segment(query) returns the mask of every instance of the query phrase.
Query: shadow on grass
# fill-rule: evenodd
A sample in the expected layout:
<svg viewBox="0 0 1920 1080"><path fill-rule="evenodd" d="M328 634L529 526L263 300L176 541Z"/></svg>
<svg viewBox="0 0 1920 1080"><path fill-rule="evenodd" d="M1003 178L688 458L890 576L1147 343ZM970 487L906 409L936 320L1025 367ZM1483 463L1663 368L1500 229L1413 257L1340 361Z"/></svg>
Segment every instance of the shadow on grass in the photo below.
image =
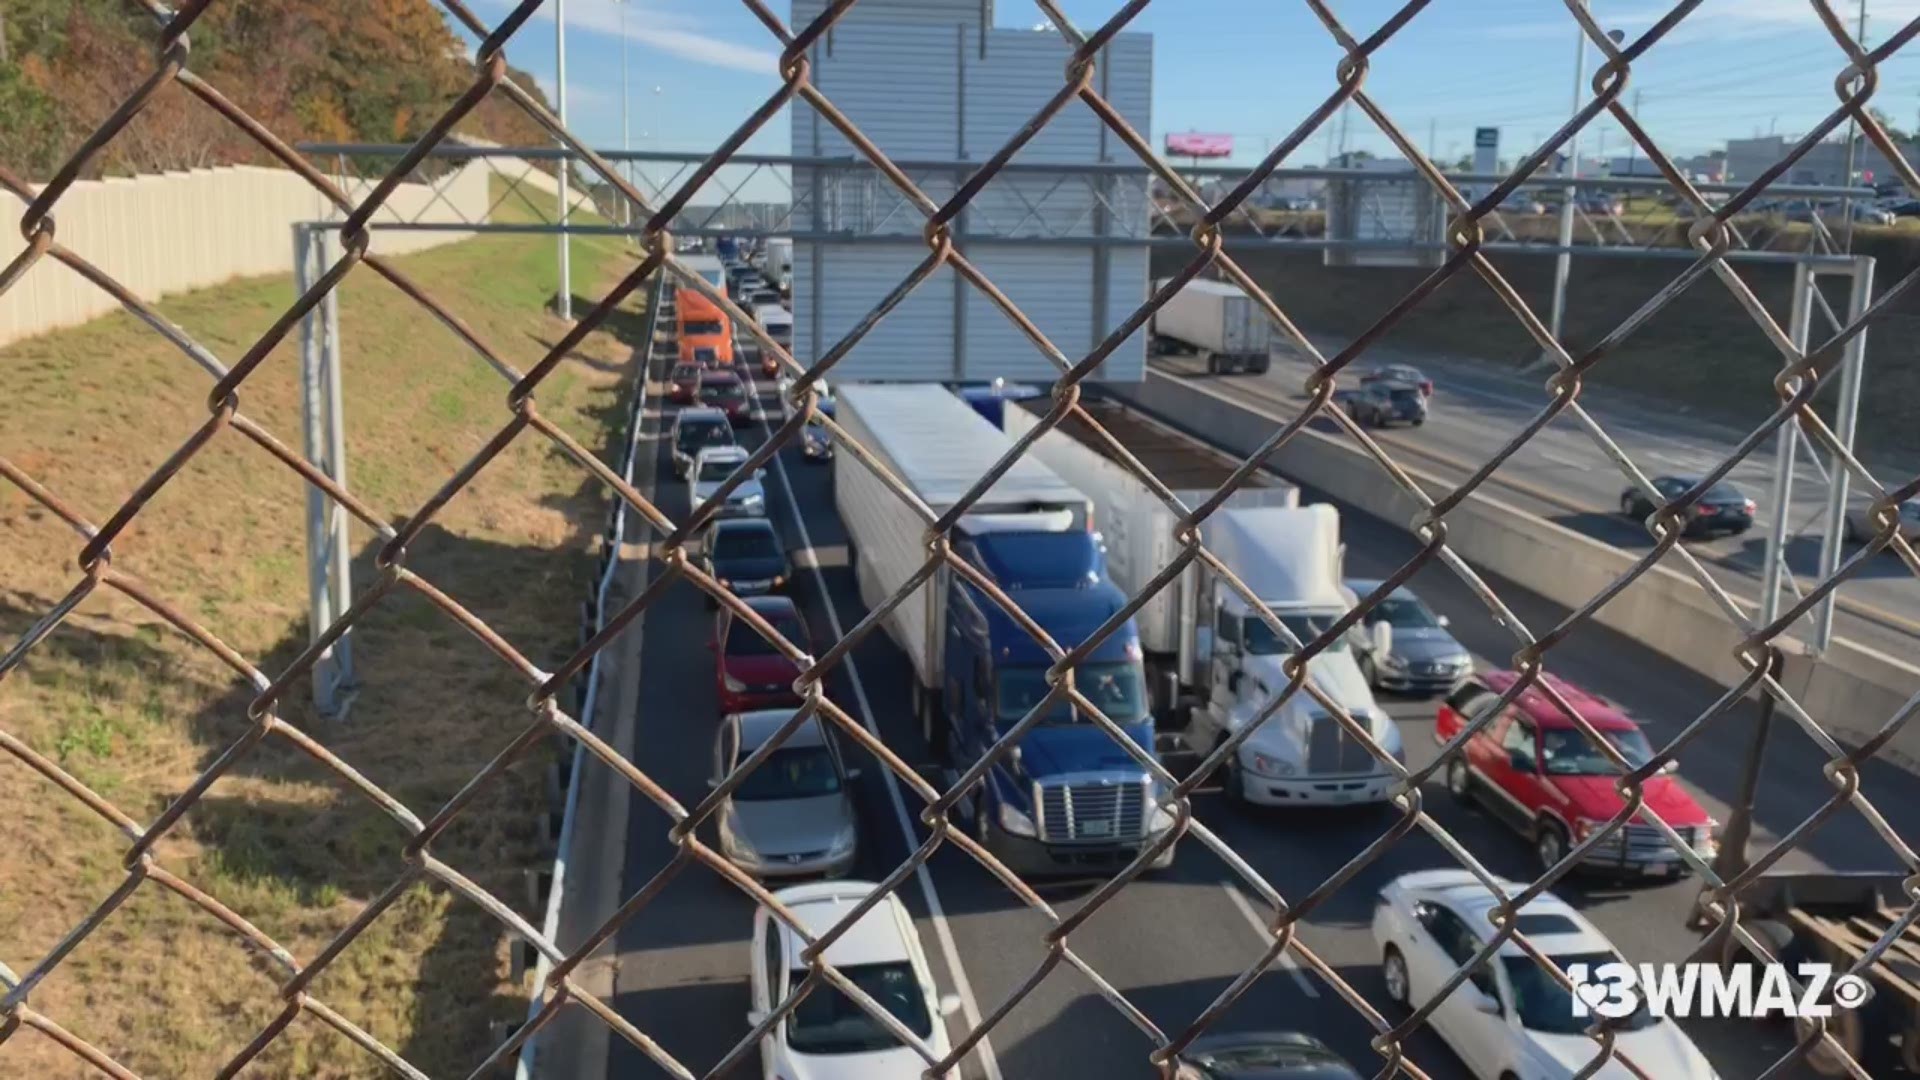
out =
<svg viewBox="0 0 1920 1080"><path fill-rule="evenodd" d="M506 978L511 932L481 907L419 871L405 853L410 831L347 780L288 740L271 735L239 756L175 826L200 850L170 868L225 903L307 963L362 910L411 877L388 908L318 976L311 990L430 1075L466 1075L499 1042L499 1025L522 1021L527 1001ZM528 680L417 592L402 586L387 594L356 624L353 641L361 688L345 721L319 718L312 709L310 677L295 679L276 707L278 716L335 754L423 821L430 820L531 723ZM114 795L115 771L150 767L131 760L137 734L110 725L167 719L165 707L141 705L157 688L195 678L180 657L197 646L160 632L76 617L38 645L27 662L53 679L86 678L86 701L108 692L117 699L60 720L43 752L66 763L144 825L249 732L254 689L237 678L192 685L196 707L184 730L192 754L153 796ZM581 603L595 569L591 541L604 530L607 496L599 482L577 470L579 486L541 501L566 515L565 540L547 545L492 542L429 524L408 550L407 566L493 627L540 670L553 670L579 647ZM547 766L572 747L548 736L482 787L430 846L431 853L537 927L542 917L526 873L549 866ZM603 459L616 455L627 408L625 388L580 414L580 426L599 433ZM272 648L246 658L271 679L289 671L310 643L310 628L289 622ZM0 636L16 641L47 606L42 598L0 592ZM306 1028L306 1054L345 1053L341 1068L358 1074L378 1064ZM254 1035L252 1012L229 1017L232 1029L201 1033L226 1054ZM378 582L370 545L353 559L356 597ZM271 1073L293 1068L286 1046L270 1047L258 1065ZM198 933L218 925L195 916L183 928ZM559 698L573 711L571 686Z"/></svg>

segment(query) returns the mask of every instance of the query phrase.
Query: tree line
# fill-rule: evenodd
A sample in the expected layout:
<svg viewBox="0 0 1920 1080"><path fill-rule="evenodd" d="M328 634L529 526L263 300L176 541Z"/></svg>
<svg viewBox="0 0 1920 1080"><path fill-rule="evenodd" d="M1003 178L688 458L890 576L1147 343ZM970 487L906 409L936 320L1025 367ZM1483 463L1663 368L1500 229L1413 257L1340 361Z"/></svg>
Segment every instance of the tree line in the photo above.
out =
<svg viewBox="0 0 1920 1080"><path fill-rule="evenodd" d="M272 0L214 4L192 27L188 68L285 141L408 142L420 135L475 78L469 50L429 0ZM31 180L45 180L158 66L158 21L128 0L0 0L0 164ZM90 165L88 176L125 175L242 163L271 164L271 159L252 138L181 86L169 84ZM508 145L545 145L550 141L543 129L508 99L492 94L455 130ZM529 75L516 69L509 77L544 101Z"/></svg>

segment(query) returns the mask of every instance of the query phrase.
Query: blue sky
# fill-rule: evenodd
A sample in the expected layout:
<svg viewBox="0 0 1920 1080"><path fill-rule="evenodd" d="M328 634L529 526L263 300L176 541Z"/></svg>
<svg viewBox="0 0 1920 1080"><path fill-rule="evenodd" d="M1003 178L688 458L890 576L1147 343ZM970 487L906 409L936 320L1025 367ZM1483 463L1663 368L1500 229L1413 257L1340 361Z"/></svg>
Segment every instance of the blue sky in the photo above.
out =
<svg viewBox="0 0 1920 1080"><path fill-rule="evenodd" d="M1549 135L1571 110L1576 25L1558 0L1435 0L1378 54L1366 85L1377 102L1415 139L1448 160L1470 152L1474 127L1499 126L1503 156L1512 157ZM1640 94L1636 114L1665 149L1680 154L1704 151L1732 136L1803 133L1833 106L1832 80L1845 62L1805 0L1709 0L1637 64L1627 95ZM1186 130L1233 133L1239 162L1254 162L1332 90L1339 51L1306 5L1295 0L1158 0L1129 27L1154 36L1154 137ZM722 0L628 0L625 44L631 76L631 124L635 148L692 151L713 147L774 89L777 42L745 7ZM621 141L620 4L617 0L566 0L570 126L592 143L616 148ZM1904 129L1920 125L1920 42L1884 68L1876 104ZM509 46L509 58L553 87L556 0L550 0ZM1591 0L1597 20L1635 37L1666 12L1659 0ZM1868 42L1882 39L1920 14L1920 0L1868 0ZM1363 37L1399 7L1385 0L1331 0L1355 37ZM1387 155L1393 148L1356 109L1347 128L1348 146ZM1086 29L1115 11L1117 0L1062 0L1063 11ZM1587 130L1581 153L1624 154L1627 140L1609 123ZM997 0L998 25L1032 27L1043 16L1025 0ZM786 153L787 129L783 114L750 145L755 151ZM1294 159L1302 165L1324 162L1331 142L1323 130ZM509 0L475 0L481 17L496 19L511 7Z"/></svg>

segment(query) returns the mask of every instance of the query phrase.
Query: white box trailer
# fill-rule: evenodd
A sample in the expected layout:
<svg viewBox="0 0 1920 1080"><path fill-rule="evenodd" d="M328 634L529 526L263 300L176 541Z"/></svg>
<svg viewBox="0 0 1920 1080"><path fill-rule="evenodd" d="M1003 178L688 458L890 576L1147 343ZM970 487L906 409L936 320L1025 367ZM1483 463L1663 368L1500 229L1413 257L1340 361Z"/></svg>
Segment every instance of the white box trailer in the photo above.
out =
<svg viewBox="0 0 1920 1080"><path fill-rule="evenodd" d="M1068 432L1065 424L1038 438L1029 454L1094 500L1093 524L1104 544L1108 575L1130 598L1143 590L1180 552L1174 534L1177 517L1131 470ZM1207 499L1232 472L1233 460L1119 407L1092 404L1086 406L1097 422L1190 508ZM1153 665L1155 693L1169 705L1177 692L1165 679L1189 686L1200 679L1192 649L1197 614L1200 567L1191 565L1144 604L1134 616L1143 649ZM1277 478L1255 473L1251 483L1234 491L1216 515L1234 508L1299 506L1299 489ZM1038 423L1037 415L1025 408L1010 405L1004 418L1008 435L1018 440Z"/></svg>
<svg viewBox="0 0 1920 1080"><path fill-rule="evenodd" d="M1239 369L1262 374L1269 368L1273 325L1262 308L1238 286L1228 282L1197 279L1189 282L1152 316L1151 331L1164 349L1167 342L1204 357L1210 373L1224 373ZM1168 278L1154 282L1155 293L1166 285Z"/></svg>
<svg viewBox="0 0 1920 1080"><path fill-rule="evenodd" d="M837 388L835 419L853 438L879 458L936 516L951 508L1013 445L1010 438L942 385L918 384L848 384ZM856 580L863 605L876 609L916 575L928 557L923 518L851 452L839 452L834 459L835 506L849 536ZM1087 497L1028 454L1002 475L962 521L970 529L1018 527L1054 531L1086 527L1093 509ZM942 655L938 643L944 617L945 573L936 573L895 607L883 620L889 636L910 656L922 692L940 687Z"/></svg>
<svg viewBox="0 0 1920 1080"><path fill-rule="evenodd" d="M791 276L793 257L793 241L789 238L774 237L766 240L762 251L760 268L763 275L776 289L786 289Z"/></svg>

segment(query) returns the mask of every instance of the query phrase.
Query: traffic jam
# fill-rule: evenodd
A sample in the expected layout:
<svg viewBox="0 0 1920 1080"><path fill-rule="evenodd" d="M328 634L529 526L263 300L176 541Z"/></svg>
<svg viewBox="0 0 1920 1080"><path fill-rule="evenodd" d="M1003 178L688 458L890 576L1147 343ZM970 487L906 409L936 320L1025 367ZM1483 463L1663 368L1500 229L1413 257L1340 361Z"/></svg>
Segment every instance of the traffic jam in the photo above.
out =
<svg viewBox="0 0 1920 1080"><path fill-rule="evenodd" d="M1398 586L1307 666L1311 684L1266 716L1289 681L1287 658L1379 589L1393 566L1344 533L1341 511L1270 474L1255 475L1203 523L1203 541L1233 579L1194 563L1104 637L1075 669L1075 686L1133 745L1127 748L1068 703L1056 703L983 771L950 820L1065 911L1176 827L1145 756L1181 775L1229 741L1239 741L1194 802L1199 820L1237 846L1338 836L1344 848L1309 874L1277 846L1247 860L1288 895L1314 887L1395 820L1396 776L1323 707L1332 701L1398 762L1418 766L1493 707L1518 677L1469 648L1418 587ZM1022 620L947 566L908 593L927 558L924 518L816 424L768 465L732 485L696 543L698 564L802 652L817 656L871 611L888 609L856 656L871 679L829 682L829 693L944 792L1047 698L1049 657L1026 621L1068 649L1103 628L1179 554L1168 506L1071 422L1042 437L962 516L951 551L1020 606ZM732 951L705 963L746 978L745 1015L717 1019L723 1048L773 1019L757 1050L764 1077L918 1077L1019 985L992 955L1004 931L969 928L974 893L1017 904L977 863L947 844L920 885L869 895L926 840L918 797L818 715L762 753L794 714L799 667L753 626L705 596L699 619L717 714L682 733L710 786L760 757L713 817L715 846L737 869L762 881L814 938L859 912L823 953L846 987L818 980L791 1012L775 1013L812 971L809 941L763 908L743 920L708 912ZM1664 912L1686 906L1696 888L1668 830L1705 863L1714 860L1722 823L1671 769L1646 783L1627 825L1618 762L1645 764L1657 745L1627 707L1556 674L1516 697L1446 761L1427 797L1464 826L1474 857L1521 882L1545 872L1601 831L1576 873L1520 910L1529 943L1558 966L1684 959L1618 947L1588 910L1594 897L1657 892ZM687 515L711 501L788 411L789 378L717 304L683 286L664 299L657 326L674 344L663 378L661 503ZM1429 1002L1496 934L1482 880L1442 854L1421 868L1358 878L1327 941L1390 1024ZM1509 940L1446 996L1408 1046L1426 1073L1493 1080L1635 1075L1616 1060L1586 1074L1598 1047L1572 994ZM820 383L820 406L937 516L953 506L1037 420L1030 387ZM1302 1005L1235 1012L1184 1051L1173 1074L1191 1080L1360 1077L1378 1071L1361 1019L1315 1020L1351 1010L1320 977L1285 960L1261 977ZM1250 927L1213 984L1168 992L1170 1037L1259 955L1274 899L1230 884L1217 859L1189 836L1165 847L1128 890L1207 886L1190 917ZM677 260L729 295L775 341L792 342L788 244L725 239ZM1047 1035L1012 1040L1018 1008L964 1064L965 1075L1142 1075L1137 1043L1106 1060ZM1235 463L1194 440L1113 405L1087 407L1150 470L1180 470L1188 506L1223 482ZM1618 1025L1613 1046L1645 1077L1718 1076L1702 1047L1673 1019L1641 1010ZM1421 422L1431 384L1397 371L1365 383L1342 405L1371 422ZM1596 748L1556 704L1569 701L1612 750ZM646 649L690 631L649 624ZM971 885L948 885L964 861ZM1791 1024L1770 1045L1791 1046Z"/></svg>

